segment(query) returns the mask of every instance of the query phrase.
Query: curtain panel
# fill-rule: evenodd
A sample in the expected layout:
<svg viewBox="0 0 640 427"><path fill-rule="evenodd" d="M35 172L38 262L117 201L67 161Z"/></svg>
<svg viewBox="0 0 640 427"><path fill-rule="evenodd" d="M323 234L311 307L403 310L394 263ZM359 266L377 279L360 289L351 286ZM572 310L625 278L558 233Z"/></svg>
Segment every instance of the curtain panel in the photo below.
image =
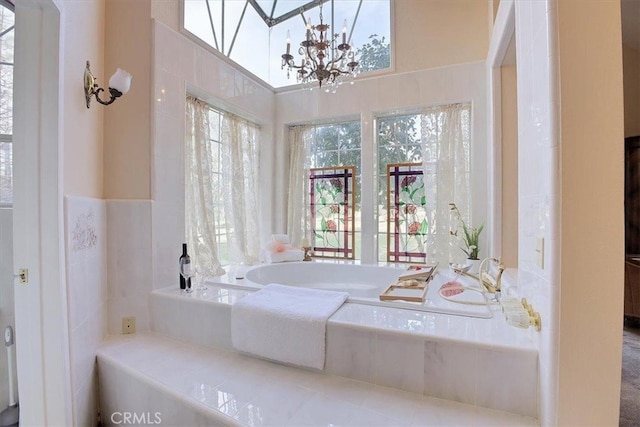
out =
<svg viewBox="0 0 640 427"><path fill-rule="evenodd" d="M259 238L260 234L259 219L259 147L257 142L260 130L259 126L229 113L224 113L222 121L222 151L221 155L224 192L223 193L226 231L229 238L229 258L232 263L256 264L259 260L260 245Z"/></svg>
<svg viewBox="0 0 640 427"><path fill-rule="evenodd" d="M311 126L295 126L289 128L289 143L290 153L288 199L287 203L288 223L288 232L291 242L295 246L302 246L303 242L311 242L310 229L311 231L309 205L310 199L309 179L310 157L310 150L313 134Z"/></svg>
<svg viewBox="0 0 640 427"><path fill-rule="evenodd" d="M209 106L205 103L188 96L186 104L186 135L184 155L185 163L185 223L186 241L189 247L190 256L194 259L194 264L200 273L206 276L218 276L225 273L220 264L217 251L215 223L216 191L214 177L210 168L218 162L209 142Z"/></svg>
<svg viewBox="0 0 640 427"><path fill-rule="evenodd" d="M459 237L451 235L451 231L457 229L458 224L450 209L450 203L455 203L458 208L465 223L470 224L471 210L470 171L470 130L471 104L460 104L442 105L424 109L421 113L421 142L427 213L430 229L427 241L427 258L430 262L437 261L446 265L450 262L460 262L464 256L460 248Z"/></svg>

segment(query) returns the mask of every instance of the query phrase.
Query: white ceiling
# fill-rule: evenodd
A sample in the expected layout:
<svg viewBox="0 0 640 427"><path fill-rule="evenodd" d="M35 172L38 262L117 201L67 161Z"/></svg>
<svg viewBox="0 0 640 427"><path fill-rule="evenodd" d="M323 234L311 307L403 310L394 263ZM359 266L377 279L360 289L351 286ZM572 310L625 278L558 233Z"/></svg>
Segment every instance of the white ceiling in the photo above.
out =
<svg viewBox="0 0 640 427"><path fill-rule="evenodd" d="M623 43L628 46L640 51L640 0L621 0L622 35Z"/></svg>

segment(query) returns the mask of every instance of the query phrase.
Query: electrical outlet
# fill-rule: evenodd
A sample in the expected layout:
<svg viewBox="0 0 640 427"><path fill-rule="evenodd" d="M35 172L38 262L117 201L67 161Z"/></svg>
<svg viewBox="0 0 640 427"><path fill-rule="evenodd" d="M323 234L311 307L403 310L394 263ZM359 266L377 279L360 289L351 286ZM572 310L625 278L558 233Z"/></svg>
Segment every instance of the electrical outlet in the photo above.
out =
<svg viewBox="0 0 640 427"><path fill-rule="evenodd" d="M540 269L544 269L544 238L539 236L536 240L536 257L537 265Z"/></svg>
<svg viewBox="0 0 640 427"><path fill-rule="evenodd" d="M135 333L136 329L136 320L135 316L130 316L128 317L123 317L122 320L122 334L131 334Z"/></svg>

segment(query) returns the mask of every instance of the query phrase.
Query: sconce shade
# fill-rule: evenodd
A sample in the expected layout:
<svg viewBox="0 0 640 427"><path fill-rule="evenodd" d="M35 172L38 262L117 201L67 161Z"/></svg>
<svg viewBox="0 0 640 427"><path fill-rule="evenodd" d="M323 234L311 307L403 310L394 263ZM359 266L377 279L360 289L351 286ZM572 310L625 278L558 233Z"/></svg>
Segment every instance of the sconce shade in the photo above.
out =
<svg viewBox="0 0 640 427"><path fill-rule="evenodd" d="M114 74L110 78L109 83L109 87L117 90L123 94L126 94L129 90L131 85L132 75L126 71L118 68Z"/></svg>
<svg viewBox="0 0 640 427"><path fill-rule="evenodd" d="M104 92L106 90L98 86L96 79L91 72L89 60L88 62L87 60L84 75L84 88L86 104L86 108L90 108L90 104L91 98L95 96L97 102L103 105L111 105L116 99L129 91L131 85L132 75L129 73L119 68L116 71L111 77L109 81L109 89L108 87L110 98L107 100L102 100L99 96L100 92Z"/></svg>

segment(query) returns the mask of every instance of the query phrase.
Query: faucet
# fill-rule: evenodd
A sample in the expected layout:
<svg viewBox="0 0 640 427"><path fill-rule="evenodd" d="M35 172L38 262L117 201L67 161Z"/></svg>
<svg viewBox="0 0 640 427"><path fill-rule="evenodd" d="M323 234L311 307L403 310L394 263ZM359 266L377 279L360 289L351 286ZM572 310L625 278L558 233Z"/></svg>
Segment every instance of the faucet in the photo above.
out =
<svg viewBox="0 0 640 427"><path fill-rule="evenodd" d="M491 293L496 295L496 299L500 297L501 289L501 277L504 271L505 267L499 258L492 257L488 257L481 260L479 268L478 275L473 274L463 271L461 273L478 281L481 286L485 288L487 292ZM497 266L497 271L495 276L493 276L489 268L484 269L487 262L494 262Z"/></svg>

